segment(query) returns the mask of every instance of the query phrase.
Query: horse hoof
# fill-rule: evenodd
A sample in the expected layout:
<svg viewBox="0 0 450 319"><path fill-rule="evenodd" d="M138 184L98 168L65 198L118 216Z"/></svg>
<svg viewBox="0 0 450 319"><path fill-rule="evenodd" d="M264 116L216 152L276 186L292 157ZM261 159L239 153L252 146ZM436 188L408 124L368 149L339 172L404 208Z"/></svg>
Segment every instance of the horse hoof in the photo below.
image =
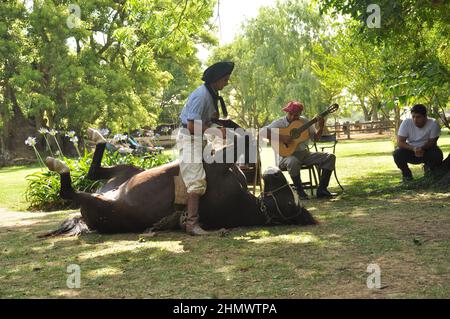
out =
<svg viewBox="0 0 450 319"><path fill-rule="evenodd" d="M61 174L62 173L69 173L70 171L69 167L63 162L57 159L51 157L47 157L45 161L45 163L50 171L53 171Z"/></svg>
<svg viewBox="0 0 450 319"><path fill-rule="evenodd" d="M107 142L105 138L104 138L100 132L92 128L88 128L87 133L89 139L93 141L97 144L101 143L105 143Z"/></svg>

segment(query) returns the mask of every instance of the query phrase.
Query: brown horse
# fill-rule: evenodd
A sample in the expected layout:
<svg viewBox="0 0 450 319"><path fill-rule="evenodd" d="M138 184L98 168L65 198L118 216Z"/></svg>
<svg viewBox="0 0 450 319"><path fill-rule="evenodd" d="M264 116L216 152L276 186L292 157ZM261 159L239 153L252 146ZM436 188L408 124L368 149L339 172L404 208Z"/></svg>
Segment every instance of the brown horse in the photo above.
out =
<svg viewBox="0 0 450 319"><path fill-rule="evenodd" d="M128 165L120 165L108 168L100 167L106 144L103 141L97 144L88 176L91 180L108 180L95 194L76 191L72 188L70 173L64 163L51 158L46 159L49 169L60 173L61 183L60 196L64 199L79 202L82 218L71 219L64 222L59 229L44 236L55 235L76 235L88 230L95 230L100 233L143 232L174 213L176 209L174 202L175 195L174 176L179 175L179 164L175 162L147 170ZM264 193L258 198L252 195L247 189L245 178L235 164L214 163L204 165L207 178L207 191L201 199L199 213L201 226L208 230L246 226L290 224L312 225L317 223L310 213L302 206L295 192L290 187L281 171L273 168L264 173ZM238 151L234 144L215 153L215 158L225 158L228 151ZM181 226L178 222L175 229Z"/></svg>

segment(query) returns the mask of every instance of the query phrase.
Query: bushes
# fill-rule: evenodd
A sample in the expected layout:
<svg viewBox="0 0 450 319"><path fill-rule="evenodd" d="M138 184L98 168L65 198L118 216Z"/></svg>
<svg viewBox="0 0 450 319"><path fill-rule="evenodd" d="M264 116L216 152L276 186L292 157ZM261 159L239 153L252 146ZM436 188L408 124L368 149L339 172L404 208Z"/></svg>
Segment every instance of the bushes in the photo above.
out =
<svg viewBox="0 0 450 319"><path fill-rule="evenodd" d="M60 175L45 169L38 172L31 174L26 177L27 185L25 196L30 205L30 209L37 210L51 210L67 208L75 208L73 203L62 200L59 195L60 185ZM87 174L92 161L93 153L84 152L84 156L74 159L63 157L63 161L68 165L71 171L72 183L74 189L87 192L95 192L103 185L104 181L93 181L87 178ZM106 167L122 164L129 164L146 169L162 165L171 161L171 157L163 154L154 154L141 157L135 156L131 154L122 155L117 152L111 153L106 151L101 164Z"/></svg>

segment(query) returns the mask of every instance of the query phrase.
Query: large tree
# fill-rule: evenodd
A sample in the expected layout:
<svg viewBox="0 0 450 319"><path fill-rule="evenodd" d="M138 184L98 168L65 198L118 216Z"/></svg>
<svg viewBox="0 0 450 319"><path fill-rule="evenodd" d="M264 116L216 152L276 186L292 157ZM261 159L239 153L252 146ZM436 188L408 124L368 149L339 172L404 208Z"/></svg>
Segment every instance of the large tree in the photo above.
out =
<svg viewBox="0 0 450 319"><path fill-rule="evenodd" d="M322 86L312 70L312 63L314 59L314 52L313 47L320 41L322 33L326 32L327 24L315 5L300 0L291 0L279 3L274 8L262 8L256 18L249 21L243 26L243 32L230 44L217 49L213 55L213 60L230 59L236 62L236 67L231 80L231 84L224 94L228 96L235 116L245 127L261 127L280 114L281 107L290 100L301 100L306 106L307 112L311 115L327 106L333 99L336 89L331 92L327 87Z"/></svg>
<svg viewBox="0 0 450 319"><path fill-rule="evenodd" d="M429 107L432 114L444 113L449 104L450 92L450 24L450 2L443 0L424 1L408 0L383 0L378 2L380 25L376 28L370 23L375 12L373 8L373 1L345 0L324 0L320 2L322 11L335 15L347 15L359 24L353 26L353 30L358 32L357 39L354 43L359 48L368 48L365 54L368 58L378 55L381 60L378 67L381 78L383 100L381 104L382 110L387 111L394 110L397 126L402 109L410 104L420 102L425 104ZM448 126L448 122L443 122Z"/></svg>
<svg viewBox="0 0 450 319"><path fill-rule="evenodd" d="M0 3L0 92L0 118L3 123L2 138L3 156L7 152L12 156L26 155L26 150L23 146L24 139L43 125L62 130L71 129L81 132L89 125L107 126L114 130L127 130L156 123L166 96L166 92L175 76L184 76L188 85L192 84L191 77L199 72L200 63L195 57L197 44L215 42L210 33L209 19L212 15L215 1L197 0L78 0L79 7L71 5L72 1L30 1L8 0Z"/></svg>

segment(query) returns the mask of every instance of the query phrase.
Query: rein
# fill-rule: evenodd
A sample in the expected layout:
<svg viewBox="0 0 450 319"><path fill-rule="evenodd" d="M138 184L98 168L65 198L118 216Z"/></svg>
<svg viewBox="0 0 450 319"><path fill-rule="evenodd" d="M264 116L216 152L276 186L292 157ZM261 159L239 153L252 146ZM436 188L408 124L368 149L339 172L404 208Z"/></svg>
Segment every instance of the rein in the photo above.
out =
<svg viewBox="0 0 450 319"><path fill-rule="evenodd" d="M278 201L274 194L285 188L289 186L288 182L282 186L270 191L266 192L262 192L260 196L259 196L261 212L265 215L266 219L266 224L270 224L274 218L270 216L270 215L267 209L267 205L265 204L264 199L267 197L271 197L273 200L275 204L278 213L282 218L282 219L286 221L290 219L294 218L300 215L302 212L301 210L295 215L291 217L287 218L282 212L279 206Z"/></svg>

